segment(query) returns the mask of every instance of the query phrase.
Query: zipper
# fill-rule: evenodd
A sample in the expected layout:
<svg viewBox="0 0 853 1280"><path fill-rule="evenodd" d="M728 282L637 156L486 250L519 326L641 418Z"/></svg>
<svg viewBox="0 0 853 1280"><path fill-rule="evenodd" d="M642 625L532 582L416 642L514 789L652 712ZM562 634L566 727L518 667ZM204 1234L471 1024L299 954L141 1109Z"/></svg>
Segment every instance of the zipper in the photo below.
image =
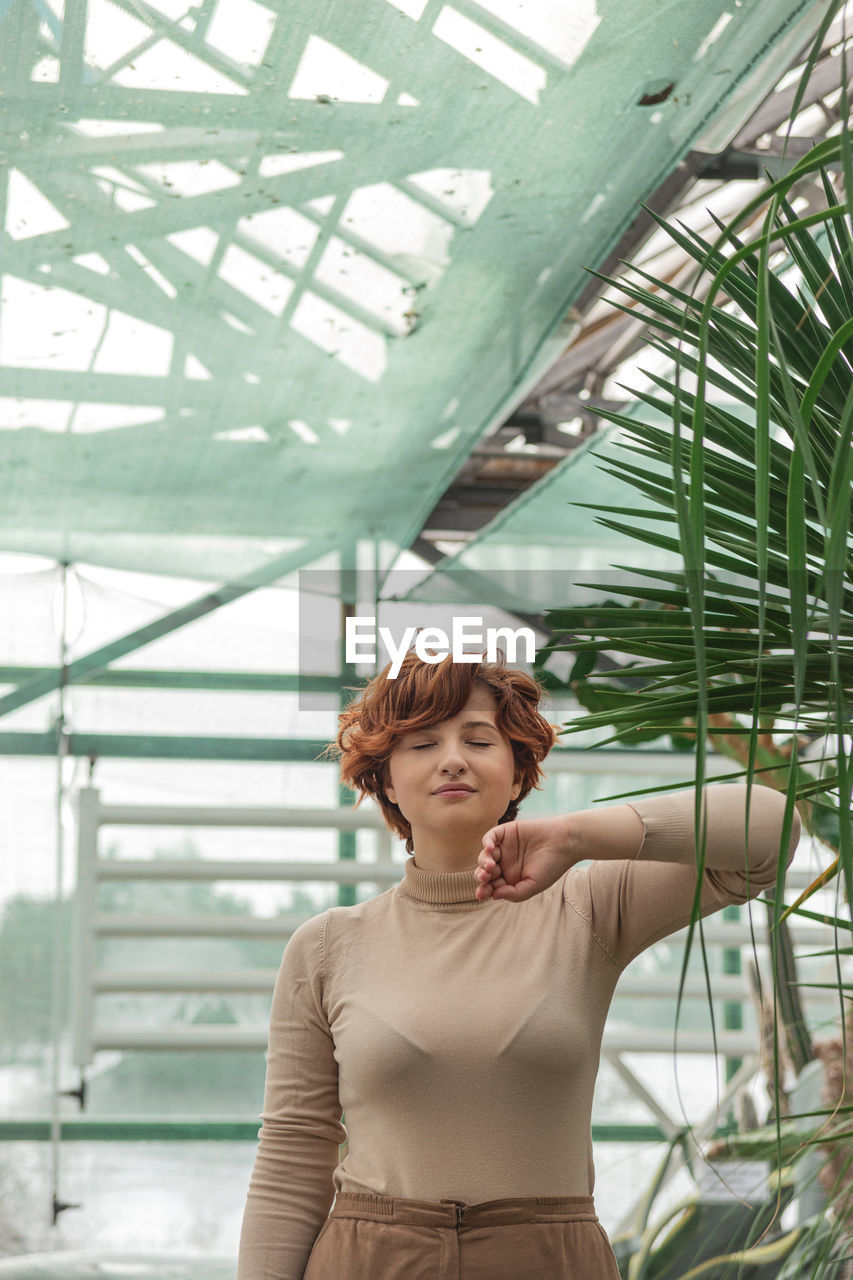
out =
<svg viewBox="0 0 853 1280"><path fill-rule="evenodd" d="M447 1199L440 1202L443 1206L446 1204L453 1207L454 1211L454 1224L457 1229L465 1224L465 1210L469 1207L464 1201L455 1201L451 1199Z"/></svg>

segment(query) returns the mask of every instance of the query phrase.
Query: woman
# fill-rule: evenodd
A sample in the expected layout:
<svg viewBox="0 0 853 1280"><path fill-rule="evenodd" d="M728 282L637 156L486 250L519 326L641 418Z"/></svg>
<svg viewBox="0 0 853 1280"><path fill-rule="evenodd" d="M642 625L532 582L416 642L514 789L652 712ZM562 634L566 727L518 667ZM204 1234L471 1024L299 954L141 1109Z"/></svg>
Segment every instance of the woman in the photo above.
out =
<svg viewBox="0 0 853 1280"><path fill-rule="evenodd" d="M689 922L696 878L693 790L550 818L515 821L519 804L541 778L540 765L555 741L555 731L538 710L541 688L525 673L487 662L427 664L409 653L395 681L379 675L341 715L337 743L343 779L361 795L372 795L410 854L401 884L360 905L328 909L297 928L287 946L273 997L263 1123L243 1221L237 1280L619 1280L615 1257L594 1209L590 1117L604 1021L620 973L639 952ZM745 842L745 785L720 785L704 792L707 832L702 915L745 900L775 883L785 799L764 786L753 788ZM787 862L791 862L801 826L795 811ZM348 1155L339 1163L339 1146L348 1138Z"/></svg>

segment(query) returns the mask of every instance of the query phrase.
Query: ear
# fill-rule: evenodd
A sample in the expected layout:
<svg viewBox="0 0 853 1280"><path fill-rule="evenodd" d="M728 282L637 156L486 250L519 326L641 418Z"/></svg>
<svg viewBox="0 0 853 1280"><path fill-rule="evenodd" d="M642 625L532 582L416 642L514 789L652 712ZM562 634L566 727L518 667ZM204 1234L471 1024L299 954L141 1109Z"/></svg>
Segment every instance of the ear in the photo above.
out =
<svg viewBox="0 0 853 1280"><path fill-rule="evenodd" d="M392 804L396 804L396 793L394 788L390 784L385 786L384 790L387 798Z"/></svg>
<svg viewBox="0 0 853 1280"><path fill-rule="evenodd" d="M517 773L513 785L511 792L511 800L516 800L522 788L522 779L521 774Z"/></svg>

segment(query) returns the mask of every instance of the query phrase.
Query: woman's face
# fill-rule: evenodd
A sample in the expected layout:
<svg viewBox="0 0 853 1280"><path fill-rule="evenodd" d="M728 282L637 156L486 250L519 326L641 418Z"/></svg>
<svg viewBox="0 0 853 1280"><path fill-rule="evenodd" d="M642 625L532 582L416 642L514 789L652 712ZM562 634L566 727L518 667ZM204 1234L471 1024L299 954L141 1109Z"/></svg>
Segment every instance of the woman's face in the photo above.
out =
<svg viewBox="0 0 853 1280"><path fill-rule="evenodd" d="M476 841L503 816L511 800L517 797L521 788L510 742L498 729L495 722L496 702L488 688L476 684L466 704L456 716L430 727L407 733L395 746L388 763L387 797L397 805L411 826L416 848L420 831L426 838L452 831L455 843L464 836Z"/></svg>

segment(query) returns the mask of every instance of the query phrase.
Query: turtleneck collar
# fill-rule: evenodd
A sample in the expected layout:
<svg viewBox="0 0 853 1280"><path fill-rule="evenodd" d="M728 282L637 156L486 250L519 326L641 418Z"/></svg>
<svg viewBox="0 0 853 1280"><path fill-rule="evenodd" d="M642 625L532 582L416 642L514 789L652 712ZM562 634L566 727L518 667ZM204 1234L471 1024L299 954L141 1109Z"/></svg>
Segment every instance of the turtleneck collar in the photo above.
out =
<svg viewBox="0 0 853 1280"><path fill-rule="evenodd" d="M398 884L399 891L406 897L420 903L441 908L476 908L490 905L476 898L477 883L473 868L454 872L429 872L417 867L413 856L405 862L403 880Z"/></svg>

